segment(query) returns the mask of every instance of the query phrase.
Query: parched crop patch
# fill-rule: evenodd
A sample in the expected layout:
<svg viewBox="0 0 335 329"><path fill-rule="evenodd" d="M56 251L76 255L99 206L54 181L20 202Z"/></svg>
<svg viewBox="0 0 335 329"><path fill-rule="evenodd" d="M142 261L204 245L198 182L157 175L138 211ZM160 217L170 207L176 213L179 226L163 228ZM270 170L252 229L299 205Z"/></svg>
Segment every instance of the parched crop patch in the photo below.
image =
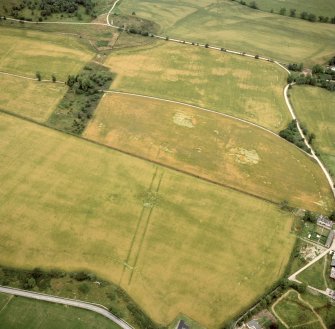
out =
<svg viewBox="0 0 335 329"><path fill-rule="evenodd" d="M331 193L326 180L316 164L305 154L279 137L261 129L233 119L178 104L140 97L121 94L106 94L100 103L84 134L87 138L145 158L160 163L169 165L177 169L230 186L279 203L286 199L295 207L306 207L317 210L326 209L331 209L333 203Z"/></svg>

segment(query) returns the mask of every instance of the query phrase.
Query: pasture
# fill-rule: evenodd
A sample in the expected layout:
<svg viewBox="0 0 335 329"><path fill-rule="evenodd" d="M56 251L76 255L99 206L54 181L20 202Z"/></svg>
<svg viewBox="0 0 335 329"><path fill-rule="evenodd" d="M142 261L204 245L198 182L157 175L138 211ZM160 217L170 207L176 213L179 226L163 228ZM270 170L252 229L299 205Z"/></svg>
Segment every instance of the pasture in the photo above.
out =
<svg viewBox="0 0 335 329"><path fill-rule="evenodd" d="M285 62L304 62L307 66L317 63L326 61L332 56L335 43L334 34L335 26L331 24L312 23L301 20L259 11L250 8L228 0L205 0L198 4L190 0L184 1L172 0L147 0L143 1L131 0L123 0L119 7L122 13L130 14L134 11L141 17L153 20L161 25L161 33L167 35L185 40L204 43L241 51L264 55Z"/></svg>
<svg viewBox="0 0 335 329"><path fill-rule="evenodd" d="M275 13L279 13L281 8L286 8L286 15L290 15L290 9L296 9L296 16L299 17L300 13L305 12L303 11L314 14L318 17L318 16L322 15L329 18L335 16L335 9L333 0L317 0L319 1L311 0L306 0L302 1L296 0L286 0L282 1L274 0L257 0L256 2L260 10L264 10L270 12L272 8Z"/></svg>
<svg viewBox="0 0 335 329"><path fill-rule="evenodd" d="M293 219L290 213L281 211L279 207L252 197L207 183L189 176L181 174L56 131L4 114L0 114L0 181L2 187L0 191L0 263L12 267L33 268L37 266L45 268L57 268L70 271L85 269L113 282L120 284L155 321L168 325L181 312L209 328L218 328L221 323L236 314L262 294L283 272L288 261L295 237L289 234Z"/></svg>
<svg viewBox="0 0 335 329"><path fill-rule="evenodd" d="M320 154L322 159L334 177L335 173L335 110L334 112L335 104L335 94L324 89L320 88L305 86L294 86L290 93L293 106L297 116L302 123L307 127L309 131L314 133L317 136L313 143Z"/></svg>
<svg viewBox="0 0 335 329"><path fill-rule="evenodd" d="M0 294L0 301L5 299L6 306L0 309L0 327L8 329L32 329L39 328L56 329L60 328L65 329L119 329L120 327L116 325L110 320L92 312L72 307L45 302L38 301L20 297L16 297L4 294Z"/></svg>
<svg viewBox="0 0 335 329"><path fill-rule="evenodd" d="M67 88L65 85L50 83L43 83L0 74L0 87L1 93L0 108L40 122L45 122L66 92Z"/></svg>
<svg viewBox="0 0 335 329"><path fill-rule="evenodd" d="M305 302L297 292L292 290L274 307L275 311L284 322L291 328L297 326L308 329L319 329L323 328L321 324L309 305Z"/></svg>
<svg viewBox="0 0 335 329"><path fill-rule="evenodd" d="M197 47L161 41L152 46L116 51L109 55L104 63L117 75L112 87L120 90L181 101L209 108L221 112L230 114L260 124L273 130L278 131L288 123L289 115L283 97L283 88L286 83L287 73L274 64L228 54Z"/></svg>
<svg viewBox="0 0 335 329"><path fill-rule="evenodd" d="M331 208L333 204L332 196L325 178L316 163L298 149L277 136L256 127L212 113L200 111L189 107L176 104L133 96L113 94L105 94L95 113L94 118L90 123L84 134L87 138L160 162L253 194L277 202L288 200L291 205L320 211Z"/></svg>
<svg viewBox="0 0 335 329"><path fill-rule="evenodd" d="M69 74L75 74L94 56L92 50L78 38L70 35L51 33L21 29L12 28L1 26L0 51L0 71L29 76L33 78L38 70L41 74L43 79L51 79L51 75L55 74L57 79L65 81Z"/></svg>

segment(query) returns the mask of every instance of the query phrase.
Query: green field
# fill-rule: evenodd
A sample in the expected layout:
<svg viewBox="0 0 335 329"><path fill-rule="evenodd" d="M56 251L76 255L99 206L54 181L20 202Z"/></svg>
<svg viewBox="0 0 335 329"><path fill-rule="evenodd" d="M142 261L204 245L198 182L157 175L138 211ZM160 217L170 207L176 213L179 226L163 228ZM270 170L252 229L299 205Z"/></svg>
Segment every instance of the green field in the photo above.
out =
<svg viewBox="0 0 335 329"><path fill-rule="evenodd" d="M51 75L55 74L58 80L65 80L69 74L75 74L93 57L93 53L85 43L78 38L68 35L11 28L1 26L0 51L0 71L29 76L33 78L38 70L41 74L43 79L51 79Z"/></svg>
<svg viewBox="0 0 335 329"><path fill-rule="evenodd" d="M256 2L260 10L264 10L270 12L272 8L276 14L279 12L281 8L286 8L286 15L290 15L290 9L296 9L296 16L299 17L300 13L304 11L310 13L315 14L317 17L321 15L331 18L331 17L335 16L335 8L333 0L303 0L305 1L297 0L257 0Z"/></svg>
<svg viewBox="0 0 335 329"><path fill-rule="evenodd" d="M236 120L197 110L189 107L176 104L133 96L113 94L105 95L85 133L86 137L150 159L227 185L279 203L285 200L297 207L304 207L318 211L329 209L333 206L333 199L326 180L316 163L291 144L268 132Z"/></svg>
<svg viewBox="0 0 335 329"><path fill-rule="evenodd" d="M291 92L291 99L298 118L308 129L316 135L316 138L313 143L320 154L322 159L334 177L335 174L335 110L334 112L335 104L335 94L326 90L320 88L304 86L294 86Z"/></svg>
<svg viewBox="0 0 335 329"><path fill-rule="evenodd" d="M0 87L1 93L0 108L35 120L43 122L46 121L58 103L62 98L66 92L66 86L52 83L43 83L10 76L2 75L0 77Z"/></svg>
<svg viewBox="0 0 335 329"><path fill-rule="evenodd" d="M181 101L198 105L246 119L277 131L286 125L289 120L289 115L283 97L283 88L286 82L286 73L275 64L261 62L254 59L246 58L208 50L194 46L188 46L160 41L155 46L116 51L110 54L105 63L118 75L112 86L116 89Z"/></svg>
<svg viewBox="0 0 335 329"><path fill-rule="evenodd" d="M297 278L298 280L318 289L325 290L326 288L335 289L335 282L329 277L330 271L331 256L327 254L327 256L318 261L301 273Z"/></svg>
<svg viewBox="0 0 335 329"><path fill-rule="evenodd" d="M191 0L182 1L154 0L139 1L135 0L123 0L119 7L123 13L130 14L135 11L137 16L153 20L161 25L161 33L184 40L207 43L227 48L263 55L286 62L303 62L307 65L326 61L332 56L335 43L334 33L335 26L331 24L314 23L254 10L246 6L242 6L238 3L227 0L206 0L196 3Z"/></svg>
<svg viewBox="0 0 335 329"><path fill-rule="evenodd" d="M6 300L7 305L2 308L0 303L0 327L8 329L34 329L38 328L57 329L61 328L66 329L119 329L120 327L116 325L110 320L102 316L92 312L80 309L62 305L28 299L20 297L16 297L3 294L0 294L0 300Z"/></svg>
<svg viewBox="0 0 335 329"><path fill-rule="evenodd" d="M323 320L327 328L332 328L333 325L334 327L335 321L335 306L331 304L329 298L323 295L314 295L307 292L302 295L303 299L310 304L321 317Z"/></svg>
<svg viewBox="0 0 335 329"><path fill-rule="evenodd" d="M292 223L292 215L280 211L278 207L254 198L209 184L188 176L176 173L64 134L7 115L1 114L0 129L1 202L0 263L15 267L33 268L37 266L67 270L86 269L116 283L120 283L154 320L168 325L180 312L211 328L215 328L253 301L283 273L295 239L289 234ZM247 241L247 247L240 248Z"/></svg>
<svg viewBox="0 0 335 329"><path fill-rule="evenodd" d="M319 329L323 328L321 324L316 316L312 311L309 305L303 300L298 298L298 293L295 291L291 291L277 304L275 305L274 310L285 323L291 328L295 326L298 326L302 328Z"/></svg>

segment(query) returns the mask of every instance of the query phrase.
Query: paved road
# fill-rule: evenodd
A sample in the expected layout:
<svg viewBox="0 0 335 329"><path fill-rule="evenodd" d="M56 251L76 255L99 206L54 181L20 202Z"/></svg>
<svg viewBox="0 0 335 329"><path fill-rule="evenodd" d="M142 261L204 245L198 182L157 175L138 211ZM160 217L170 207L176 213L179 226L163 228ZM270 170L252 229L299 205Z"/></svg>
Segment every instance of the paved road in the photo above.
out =
<svg viewBox="0 0 335 329"><path fill-rule="evenodd" d="M66 305L83 309L89 310L99 314L111 320L116 324L120 326L120 328L125 329L135 329L124 321L118 318L111 313L104 307L100 305L85 302L76 300L59 297L29 291L18 289L8 287L0 286L0 292L12 295L33 299L43 301Z"/></svg>

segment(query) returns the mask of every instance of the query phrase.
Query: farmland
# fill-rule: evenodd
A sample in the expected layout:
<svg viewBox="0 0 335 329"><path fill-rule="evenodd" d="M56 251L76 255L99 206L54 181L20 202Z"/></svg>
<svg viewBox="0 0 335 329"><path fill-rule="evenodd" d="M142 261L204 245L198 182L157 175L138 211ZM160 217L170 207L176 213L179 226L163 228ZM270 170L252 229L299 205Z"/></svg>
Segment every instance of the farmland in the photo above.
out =
<svg viewBox="0 0 335 329"><path fill-rule="evenodd" d="M322 297L310 295L305 283L324 289L335 287L324 270L330 268L330 255L298 275L301 284L293 282L289 274L299 269L321 250L316 243L325 243L326 233L313 220L320 215L332 217L335 210L334 195L313 151L309 154L295 146L304 142L297 130L285 93L287 89L300 123L316 134L312 146L329 169L335 170L333 99L331 94L316 87L286 86L288 79L287 63L304 63L304 75L313 64L331 64L335 43L335 25L308 22L300 19L253 9L231 0L121 0L110 14L110 9L115 0L4 0L0 13L0 284L100 304L135 329L174 329L181 318L193 329L231 329L259 316L263 325L277 322L271 312L283 319L284 327L325 328L335 324L334 312L330 303ZM116 328L110 321L82 310L0 294L0 328ZM331 74L321 74L325 87L332 89ZM313 8L331 14L327 7L313 4ZM288 0L287 7L297 0ZM26 18L40 22L25 22ZM315 136L306 132L307 139ZM239 51L236 55L226 49Z"/></svg>
<svg viewBox="0 0 335 329"><path fill-rule="evenodd" d="M335 94L320 88L300 86L295 86L290 94L292 94L291 99L298 117L305 125L308 129L316 135L316 138L313 143L321 155L322 158L332 175L335 175L335 114L334 110L335 104Z"/></svg>
<svg viewBox="0 0 335 329"><path fill-rule="evenodd" d="M55 74L58 80L65 80L69 74L76 74L84 65L88 61L93 57L93 52L90 51L87 45L83 43L76 37L58 34L46 33L37 31L9 28L1 26L0 53L0 70L6 72L34 77L37 71L39 71L43 79L51 79L51 75Z"/></svg>
<svg viewBox="0 0 335 329"><path fill-rule="evenodd" d="M170 323L178 313L182 312L203 323L213 327L235 314L263 292L284 271L294 240L289 234L293 216L279 210L277 206L176 173L57 132L2 114L1 119L1 186L1 205L0 215L2 228L0 237L1 263L17 267L57 267L65 270L88 269L113 282L119 282L157 322ZM268 237L266 239L247 239L254 235ZM246 239L250 240L246 249L240 246ZM122 266L126 260L129 264L129 269Z"/></svg>
<svg viewBox="0 0 335 329"><path fill-rule="evenodd" d="M181 101L205 107L246 119L277 131L286 125L289 120L289 116L283 100L283 87L286 82L286 73L274 64L260 62L254 59L239 57L201 48L193 47L161 41L151 46L126 50L115 51L107 58L105 65L109 66L117 75L112 87L116 89Z"/></svg>
<svg viewBox="0 0 335 329"><path fill-rule="evenodd" d="M300 14L305 11L309 13L313 13L317 16L322 15L326 17L331 17L335 16L335 12L334 3L332 0L321 0L317 1L311 0L304 0L303 2L298 0L287 0L283 1L271 0L257 0L257 4L260 10L264 10L270 12L272 8L275 13L279 13L281 8L287 8L286 14L289 15L290 13L290 9L296 9L296 15L298 18Z"/></svg>
<svg viewBox="0 0 335 329"><path fill-rule="evenodd" d="M254 10L246 6L242 6L238 3L226 0L214 1L204 1L202 6L193 4L193 1L158 1L147 1L125 0L119 5L119 10L124 13L130 14L134 11L141 17L152 19L161 25L163 34L191 41L207 43L222 47L263 55L286 62L303 62L307 65L325 61L332 56L335 43L334 36L335 25L330 24L312 23L301 20Z"/></svg>
<svg viewBox="0 0 335 329"><path fill-rule="evenodd" d="M94 119L85 132L86 137L159 162L163 164L167 163L173 166L256 195L278 202L289 200L290 204L299 207L307 204L309 209L321 210L332 205L332 197L324 177L315 163L294 146L277 137L256 127L211 113L204 112L180 105L149 99L125 95L105 95L96 112ZM163 125L156 125L159 121ZM291 192L294 185L294 193Z"/></svg>
<svg viewBox="0 0 335 329"><path fill-rule="evenodd" d="M92 312L56 304L26 299L27 298L16 297L4 294L0 294L0 324L1 328L14 329L27 329L42 328L55 329L59 328L70 329L99 329L103 328L110 329L118 329L119 327L113 324L114 323L105 318Z"/></svg>
<svg viewBox="0 0 335 329"><path fill-rule="evenodd" d="M10 76L1 75L0 84L1 95L0 104L0 108L38 121L45 122L65 93L67 88L63 85L50 83L46 84L41 84L40 82L28 80Z"/></svg>

